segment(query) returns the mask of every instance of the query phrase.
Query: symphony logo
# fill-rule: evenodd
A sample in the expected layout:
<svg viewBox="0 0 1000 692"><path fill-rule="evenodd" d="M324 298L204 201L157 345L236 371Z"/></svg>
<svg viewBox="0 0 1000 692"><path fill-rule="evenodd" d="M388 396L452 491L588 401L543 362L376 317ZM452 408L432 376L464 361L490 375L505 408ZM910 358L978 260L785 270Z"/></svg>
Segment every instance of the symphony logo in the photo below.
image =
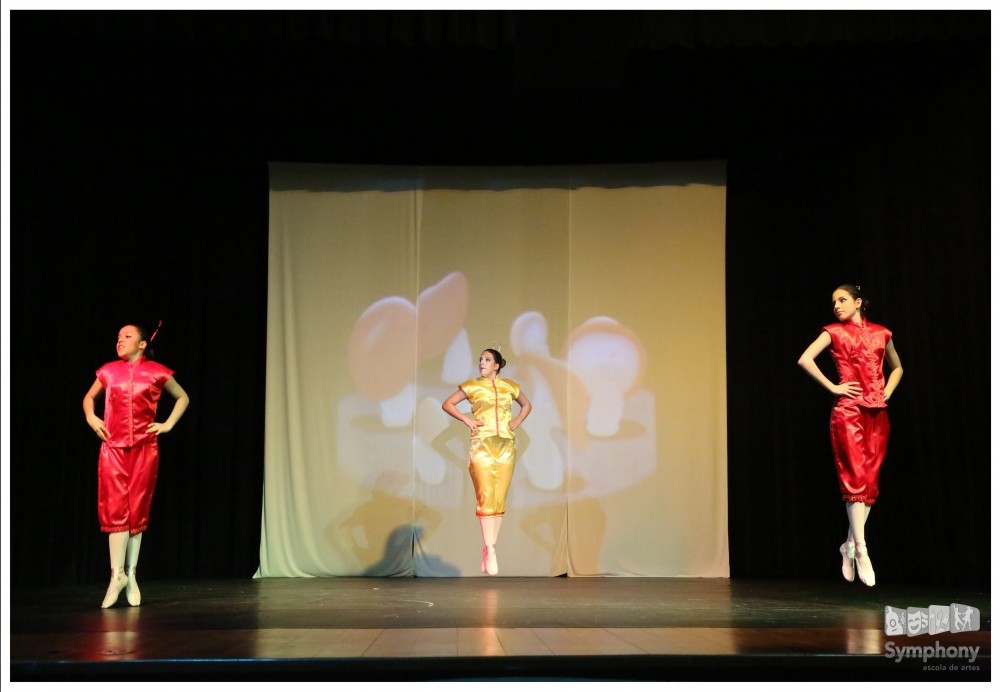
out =
<svg viewBox="0 0 1000 692"><path fill-rule="evenodd" d="M977 631L980 629L980 612L978 608L952 602L951 606L931 605L926 608L898 608L886 605L884 627L886 635L905 635L911 637L926 634L957 633ZM926 664L929 659L967 659L970 665L975 662L980 650L980 646L945 646L936 640L933 646L900 646L892 641L886 641L884 657L900 662L905 658L920 658Z"/></svg>
<svg viewBox="0 0 1000 692"><path fill-rule="evenodd" d="M888 659L894 659L897 664L905 658L920 658L925 664L931 659L966 659L969 664L975 663L980 650L980 646L945 646L936 640L933 646L900 646L888 640L885 644L885 652L883 656Z"/></svg>
<svg viewBox="0 0 1000 692"><path fill-rule="evenodd" d="M917 636L923 634L958 633L976 631L980 630L980 612L978 608L953 602L950 606L940 605L931 605L926 608L898 608L891 606L885 606L884 630L886 635L898 635Z"/></svg>

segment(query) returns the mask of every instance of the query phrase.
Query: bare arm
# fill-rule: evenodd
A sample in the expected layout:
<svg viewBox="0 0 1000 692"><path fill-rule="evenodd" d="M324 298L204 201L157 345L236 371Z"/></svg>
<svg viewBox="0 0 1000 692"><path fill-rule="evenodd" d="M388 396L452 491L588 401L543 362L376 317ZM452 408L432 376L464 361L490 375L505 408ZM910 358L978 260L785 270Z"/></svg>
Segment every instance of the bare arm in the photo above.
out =
<svg viewBox="0 0 1000 692"><path fill-rule="evenodd" d="M826 377L814 361L831 343L831 336L824 330L817 339L811 344L807 348L799 358L798 364L818 382L834 395L856 397L862 393L862 386L856 382L848 382L835 384Z"/></svg>
<svg viewBox="0 0 1000 692"><path fill-rule="evenodd" d="M459 411L456 406L458 403L467 399L466 394L460 387L442 403L442 409L451 416L465 424L474 432L479 427L483 425L483 423L474 418L467 417Z"/></svg>
<svg viewBox="0 0 1000 692"><path fill-rule="evenodd" d="M903 374L903 369L898 355L891 339L887 342L885 354L890 367L890 372L886 382L883 399L887 402L898 385Z"/></svg>
<svg viewBox="0 0 1000 692"><path fill-rule="evenodd" d="M513 431L517 429L531 412L532 406L530 402L522 391L516 400L520 407L518 415L513 419L509 425L509 429Z"/></svg>
<svg viewBox="0 0 1000 692"><path fill-rule="evenodd" d="M95 379L95 381L83 398L83 409L88 424L102 441L108 440L108 432L104 425L103 421L95 414L95 402L96 398L102 395L104 390L102 384L99 379Z"/></svg>
<svg viewBox="0 0 1000 692"><path fill-rule="evenodd" d="M147 431L158 435L169 432L173 429L177 422L183 415L189 404L189 398L184 389L183 389L172 376L164 385L164 389L176 399L172 410L166 421L162 423L153 422L147 427Z"/></svg>

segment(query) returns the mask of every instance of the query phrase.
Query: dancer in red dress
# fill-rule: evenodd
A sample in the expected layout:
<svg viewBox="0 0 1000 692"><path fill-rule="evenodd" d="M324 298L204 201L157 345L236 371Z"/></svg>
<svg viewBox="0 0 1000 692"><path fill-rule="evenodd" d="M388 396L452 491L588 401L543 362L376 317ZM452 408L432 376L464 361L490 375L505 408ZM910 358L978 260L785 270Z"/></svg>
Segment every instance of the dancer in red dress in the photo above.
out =
<svg viewBox="0 0 1000 692"><path fill-rule="evenodd" d="M831 443L842 495L847 507L849 526L847 541L840 547L843 578L853 582L856 565L858 578L869 587L875 585L875 576L864 536L865 523L878 494L878 475L885 455L889 432L887 403L900 381L903 371L890 330L866 320L868 301L862 294L859 286L844 284L832 292L833 308L838 322L825 327L817 339L807 348L798 361L799 365L836 397L830 419ZM815 363L816 356L829 349L839 372L839 384L832 383ZM883 376L886 361L889 367L889 377Z"/></svg>
<svg viewBox="0 0 1000 692"><path fill-rule="evenodd" d="M111 580L101 607L107 608L115 604L124 588L130 605L139 606L141 599L135 572L143 533L147 528L157 476L159 459L157 437L172 430L188 406L189 397L174 378L172 370L147 358L152 353L149 347L156 335L147 338L144 329L128 324L119 331L117 346L119 360L105 364L97 372L97 378L83 399L83 408L88 424L102 441L98 470L98 514L102 532L109 533ZM164 389L176 399L173 408L165 423L157 423L155 419L159 398ZM95 400L104 393L105 399L103 420L95 414Z"/></svg>

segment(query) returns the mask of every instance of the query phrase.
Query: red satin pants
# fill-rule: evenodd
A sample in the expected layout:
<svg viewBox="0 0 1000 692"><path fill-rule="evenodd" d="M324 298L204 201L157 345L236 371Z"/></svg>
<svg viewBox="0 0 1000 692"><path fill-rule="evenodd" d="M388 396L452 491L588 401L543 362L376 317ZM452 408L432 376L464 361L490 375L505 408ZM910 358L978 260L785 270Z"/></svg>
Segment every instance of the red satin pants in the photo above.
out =
<svg viewBox="0 0 1000 692"><path fill-rule="evenodd" d="M111 447L103 443L99 455L98 478L98 516L102 532L113 533L127 531L132 535L144 532L148 525L152 500L158 474L159 452L156 438L135 447Z"/></svg>
<svg viewBox="0 0 1000 692"><path fill-rule="evenodd" d="M857 406L833 407L830 423L832 450L844 502L862 502L870 507L878 497L878 476L886 451L890 427L886 408L873 409Z"/></svg>

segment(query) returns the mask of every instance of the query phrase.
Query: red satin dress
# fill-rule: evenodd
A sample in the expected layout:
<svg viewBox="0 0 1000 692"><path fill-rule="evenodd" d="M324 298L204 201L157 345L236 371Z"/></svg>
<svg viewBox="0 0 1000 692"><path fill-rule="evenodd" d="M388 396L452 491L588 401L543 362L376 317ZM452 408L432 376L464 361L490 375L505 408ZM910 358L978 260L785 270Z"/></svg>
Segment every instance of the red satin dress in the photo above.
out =
<svg viewBox="0 0 1000 692"><path fill-rule="evenodd" d="M878 475L885 456L890 427L884 394L885 382L883 368L886 346L893 335L887 328L864 320L859 324L851 321L829 325L823 328L831 337L830 351L838 369L841 382L858 382L862 387L862 394L855 398L839 397L832 409L830 423L832 450L844 502L862 502L870 507L878 496Z"/></svg>
<svg viewBox="0 0 1000 692"><path fill-rule="evenodd" d="M158 363L141 357L132 363L122 360L104 364L96 373L105 390L104 421L109 437L101 445L98 468L98 515L102 532L114 533L128 531L132 535L144 532L148 525L151 504L157 478L159 459L157 437L147 431L147 426L155 421L156 410L164 385L173 376L173 371Z"/></svg>

